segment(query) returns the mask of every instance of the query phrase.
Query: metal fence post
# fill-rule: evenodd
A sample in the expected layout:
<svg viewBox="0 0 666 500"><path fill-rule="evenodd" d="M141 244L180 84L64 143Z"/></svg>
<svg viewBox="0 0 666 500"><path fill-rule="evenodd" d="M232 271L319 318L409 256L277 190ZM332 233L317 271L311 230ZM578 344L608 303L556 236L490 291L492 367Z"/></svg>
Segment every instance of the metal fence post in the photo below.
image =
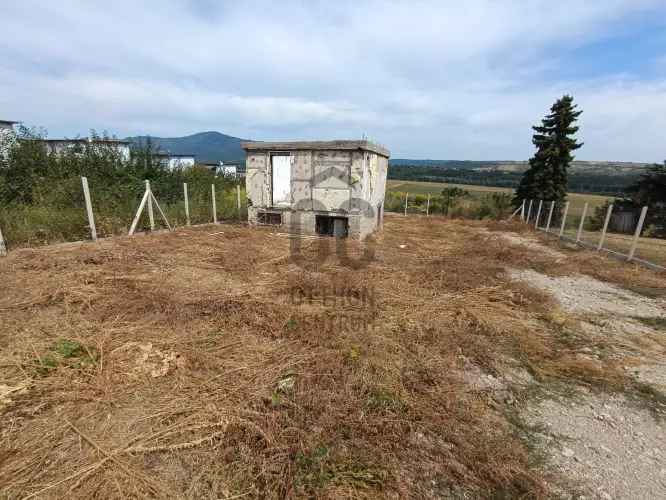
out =
<svg viewBox="0 0 666 500"><path fill-rule="evenodd" d="M535 225L535 229L538 229L538 225L542 208L543 202L543 200L540 200L536 217Z"/></svg>
<svg viewBox="0 0 666 500"><path fill-rule="evenodd" d="M529 204L528 208L526 222L528 223L530 219L532 210L533 201L531 198Z"/></svg>
<svg viewBox="0 0 666 500"><path fill-rule="evenodd" d="M564 208L563 216L560 229L559 236L561 239L564 233L566 221L569 209L570 202L568 201L567 201Z"/></svg>
<svg viewBox="0 0 666 500"><path fill-rule="evenodd" d="M211 184L212 203L213 221L214 224L217 224L217 217L216 202L215 185Z"/></svg>
<svg viewBox="0 0 666 500"><path fill-rule="evenodd" d="M644 206L642 209L636 229L634 235L630 251L628 255L628 261L631 261L634 257L637 245L647 213L648 207Z"/></svg>
<svg viewBox="0 0 666 500"><path fill-rule="evenodd" d="M554 209L555 201L553 201L555 200L551 201L551 207L550 205L549 215L547 220L546 233L550 232L549 231L552 219L552 217Z"/></svg>
<svg viewBox="0 0 666 500"><path fill-rule="evenodd" d="M145 183L146 187L146 191L148 194L147 202L149 219L151 231L155 231L155 226L153 209L152 200L152 192L150 186L150 181L146 179Z"/></svg>
<svg viewBox="0 0 666 500"><path fill-rule="evenodd" d="M87 215L92 240L97 242L97 235L95 223L89 188L88 181L86 177L81 177Z"/></svg>
<svg viewBox="0 0 666 500"><path fill-rule="evenodd" d="M407 193L405 193L405 200L404 215L407 216L408 198L409 194Z"/></svg>
<svg viewBox="0 0 666 500"><path fill-rule="evenodd" d="M184 199L185 208L186 222L187 226L191 225L190 221L189 202L187 183L183 183Z"/></svg>
<svg viewBox="0 0 666 500"><path fill-rule="evenodd" d="M588 208L588 204L587 201L584 205L584 206L579 226L577 233L576 243L579 243L581 240L582 232L584 227L584 223L586 216Z"/></svg>
<svg viewBox="0 0 666 500"><path fill-rule="evenodd" d="M613 204L610 204L607 211L602 232L597 248L598 251L602 249L611 216L613 208Z"/></svg>

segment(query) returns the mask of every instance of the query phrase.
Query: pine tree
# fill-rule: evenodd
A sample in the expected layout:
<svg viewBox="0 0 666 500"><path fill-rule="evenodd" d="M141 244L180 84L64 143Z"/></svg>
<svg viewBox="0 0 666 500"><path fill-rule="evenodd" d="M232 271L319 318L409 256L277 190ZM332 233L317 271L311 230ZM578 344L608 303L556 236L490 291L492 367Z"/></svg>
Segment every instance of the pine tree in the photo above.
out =
<svg viewBox="0 0 666 500"><path fill-rule="evenodd" d="M567 170L573 158L572 151L580 148L583 144L577 142L573 136L579 130L575 123L582 112L577 110L577 105L573 104L573 96L566 95L556 101L549 113L542 121L542 125L532 127L535 132L532 141L537 150L533 157L529 161L529 168L524 174L514 196L514 206L520 206L524 199L531 200L555 201L559 207L565 201L567 190Z"/></svg>

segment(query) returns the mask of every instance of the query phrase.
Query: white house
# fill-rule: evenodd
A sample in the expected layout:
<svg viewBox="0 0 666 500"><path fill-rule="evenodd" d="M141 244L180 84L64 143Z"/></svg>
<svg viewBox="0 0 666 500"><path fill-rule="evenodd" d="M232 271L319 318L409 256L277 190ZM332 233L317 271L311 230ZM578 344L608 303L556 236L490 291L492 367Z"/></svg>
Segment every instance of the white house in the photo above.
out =
<svg viewBox="0 0 666 500"><path fill-rule="evenodd" d="M182 154L160 153L156 153L156 157L162 166L167 167L172 170L179 168L185 168L194 166L195 162L195 156L190 154Z"/></svg>
<svg viewBox="0 0 666 500"><path fill-rule="evenodd" d="M130 157L130 142L116 139L90 138L79 138L75 139L40 139L46 146L49 153L62 154L70 151L77 152L83 152L84 147L97 146L110 148L117 151L123 161L129 161Z"/></svg>
<svg viewBox="0 0 666 500"><path fill-rule="evenodd" d="M0 120L0 130L8 130L13 131L13 126L19 122L4 120Z"/></svg>

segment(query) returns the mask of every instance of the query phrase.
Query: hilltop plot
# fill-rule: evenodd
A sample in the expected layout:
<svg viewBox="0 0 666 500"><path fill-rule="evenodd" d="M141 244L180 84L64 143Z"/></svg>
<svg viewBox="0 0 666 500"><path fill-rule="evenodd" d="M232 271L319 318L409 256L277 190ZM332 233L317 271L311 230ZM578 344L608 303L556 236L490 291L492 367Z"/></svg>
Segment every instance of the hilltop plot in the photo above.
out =
<svg viewBox="0 0 666 500"><path fill-rule="evenodd" d="M0 260L0 326L0 494L7 497L58 498L124 497L186 498L381 497L544 497L563 492L600 496L665 496L663 439L666 408L663 359L666 349L665 276L585 252L549 246L520 225L446 220L439 218L386 216L385 230L366 244L323 238L294 239L273 230L220 225L90 243L19 250Z"/></svg>

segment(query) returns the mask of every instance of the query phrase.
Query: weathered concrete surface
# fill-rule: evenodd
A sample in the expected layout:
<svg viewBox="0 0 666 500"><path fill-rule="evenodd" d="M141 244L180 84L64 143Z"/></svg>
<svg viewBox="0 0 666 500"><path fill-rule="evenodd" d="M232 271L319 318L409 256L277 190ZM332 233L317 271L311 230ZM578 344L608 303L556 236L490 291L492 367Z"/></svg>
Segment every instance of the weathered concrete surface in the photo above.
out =
<svg viewBox="0 0 666 500"><path fill-rule="evenodd" d="M259 215L266 212L279 213L282 218L282 228L287 231L305 234L316 234L316 215L346 217L348 221L349 237L362 239L381 226L389 153L385 148L366 141L316 141L312 142L251 142L242 144L247 153L247 165L246 188L249 201L248 218L250 225L259 224ZM291 169L290 176L291 198L288 206L272 204L272 155L290 155Z"/></svg>

